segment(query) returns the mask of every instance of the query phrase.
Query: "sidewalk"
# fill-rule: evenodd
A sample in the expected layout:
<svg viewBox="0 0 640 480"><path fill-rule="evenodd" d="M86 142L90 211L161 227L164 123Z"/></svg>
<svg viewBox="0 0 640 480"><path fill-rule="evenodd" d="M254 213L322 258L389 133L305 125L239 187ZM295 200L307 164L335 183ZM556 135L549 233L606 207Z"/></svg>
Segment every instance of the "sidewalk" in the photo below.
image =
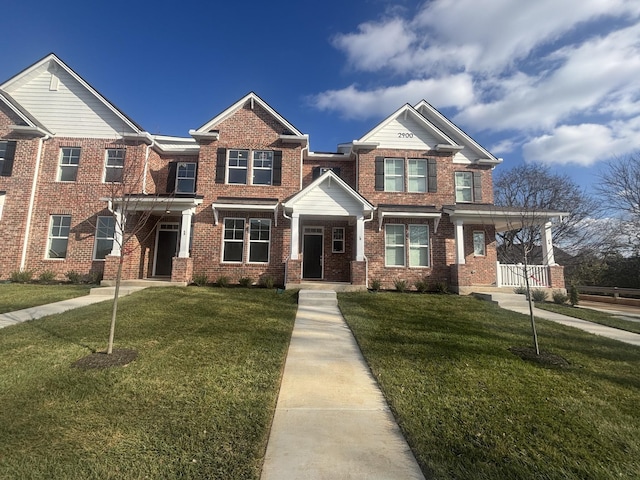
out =
<svg viewBox="0 0 640 480"><path fill-rule="evenodd" d="M379 388L368 368L353 337L338 308L335 292L300 290L299 305L262 472L261 480L324 479L424 479L415 459L399 429Z"/></svg>
<svg viewBox="0 0 640 480"><path fill-rule="evenodd" d="M633 345L640 346L640 334L630 332L594 323L541 309L534 308L533 312L535 317L553 321L565 325L583 330L593 334L602 336ZM497 303L502 308L524 314L529 316L529 308L528 303L523 295L511 294L487 294L477 295L486 299L486 296L490 296L490 300Z"/></svg>

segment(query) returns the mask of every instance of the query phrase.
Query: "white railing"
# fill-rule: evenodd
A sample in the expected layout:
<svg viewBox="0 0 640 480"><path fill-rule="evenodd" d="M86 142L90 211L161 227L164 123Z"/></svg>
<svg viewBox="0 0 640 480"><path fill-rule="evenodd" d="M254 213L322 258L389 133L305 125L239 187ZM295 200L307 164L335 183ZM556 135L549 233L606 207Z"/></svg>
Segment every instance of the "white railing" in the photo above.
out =
<svg viewBox="0 0 640 480"><path fill-rule="evenodd" d="M503 264L497 263L497 287L513 287L526 286L524 269L524 265L520 264ZM549 267L545 265L527 265L527 272L529 279L529 283L531 287L550 287L549 271Z"/></svg>

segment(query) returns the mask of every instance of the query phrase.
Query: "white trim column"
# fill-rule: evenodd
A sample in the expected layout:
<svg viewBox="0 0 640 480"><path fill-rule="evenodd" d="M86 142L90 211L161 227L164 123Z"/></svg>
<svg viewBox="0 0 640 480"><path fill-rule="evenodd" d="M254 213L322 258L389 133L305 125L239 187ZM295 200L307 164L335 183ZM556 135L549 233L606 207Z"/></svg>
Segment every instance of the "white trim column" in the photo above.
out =
<svg viewBox="0 0 640 480"><path fill-rule="evenodd" d="M291 243L290 247L291 253L290 258L293 260L299 260L299 241L300 213L293 213L291 217Z"/></svg>
<svg viewBox="0 0 640 480"><path fill-rule="evenodd" d="M365 252L365 242L364 238L365 234L365 229L364 216L358 216L356 222L356 261L364 261L365 257L364 250Z"/></svg>
<svg viewBox="0 0 640 480"><path fill-rule="evenodd" d="M464 222L460 219L455 219L455 237L456 259L456 264L465 264L464 243L464 233L463 226Z"/></svg>
<svg viewBox="0 0 640 480"><path fill-rule="evenodd" d="M117 207L113 212L115 222L114 229L114 239L110 255L115 256L121 256L121 247L123 240L123 233L125 217L122 212L121 207Z"/></svg>
<svg viewBox="0 0 640 480"><path fill-rule="evenodd" d="M189 258L189 251L191 231L192 221L192 217L195 212L195 207L190 209L184 210L182 212L181 230L180 243L180 247L178 257L181 258Z"/></svg>
<svg viewBox="0 0 640 480"><path fill-rule="evenodd" d="M544 223L541 233L541 243L543 256L543 260L545 265L556 265L554 254L554 250L552 240L552 232L551 228L552 224L551 222Z"/></svg>

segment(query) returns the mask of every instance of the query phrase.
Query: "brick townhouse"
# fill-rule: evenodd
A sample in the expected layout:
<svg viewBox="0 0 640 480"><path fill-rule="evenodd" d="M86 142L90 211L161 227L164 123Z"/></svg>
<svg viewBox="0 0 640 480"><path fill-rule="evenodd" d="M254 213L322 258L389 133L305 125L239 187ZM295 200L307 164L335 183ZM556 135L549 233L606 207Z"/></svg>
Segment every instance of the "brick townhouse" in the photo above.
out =
<svg viewBox="0 0 640 480"><path fill-rule="evenodd" d="M224 275L233 283L246 276L256 281L270 277L276 283L291 287L306 282L339 282L364 288L379 280L386 289L403 279L411 288L420 279L464 294L477 289L506 285L496 254L496 231L522 226L524 212L493 206L492 172L501 162L425 101L401 107L360 138L337 146L336 153L312 152L308 137L252 91L184 138L150 134L106 99L52 53L0 85L0 231L4 246L0 271L0 280L16 271L53 272L62 279L68 271L113 280L122 259L122 279L164 278L187 283L196 275L206 275L212 282ZM557 212L537 212L536 221L543 225L544 278L535 280L542 286L564 288L562 268L554 263L550 222L561 215Z"/></svg>

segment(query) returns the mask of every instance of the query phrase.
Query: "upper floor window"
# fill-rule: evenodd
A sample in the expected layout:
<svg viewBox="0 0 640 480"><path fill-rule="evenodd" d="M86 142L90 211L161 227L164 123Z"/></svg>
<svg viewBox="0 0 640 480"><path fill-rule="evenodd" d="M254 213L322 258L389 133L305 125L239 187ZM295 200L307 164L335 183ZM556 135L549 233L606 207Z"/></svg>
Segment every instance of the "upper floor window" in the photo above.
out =
<svg viewBox="0 0 640 480"><path fill-rule="evenodd" d="M58 176L58 181L68 182L72 182L76 181L81 149L77 147L62 147L60 153L60 160Z"/></svg>
<svg viewBox="0 0 640 480"><path fill-rule="evenodd" d="M13 165L16 147L16 141L0 141L0 176L11 176L12 172Z"/></svg>
<svg viewBox="0 0 640 480"><path fill-rule="evenodd" d="M104 183L121 183L123 179L123 175L125 154L125 149L107 149L106 154L105 168Z"/></svg>
<svg viewBox="0 0 640 480"><path fill-rule="evenodd" d="M233 149L219 148L217 152L217 158L215 182L220 184L225 183L230 184L253 185L268 185L281 186L282 156L282 151L237 149Z"/></svg>
<svg viewBox="0 0 640 480"><path fill-rule="evenodd" d="M104 260L106 256L110 254L112 250L115 234L115 220L113 216L99 216L97 219L94 252L94 260Z"/></svg>
<svg viewBox="0 0 640 480"><path fill-rule="evenodd" d="M194 162L179 162L177 166L176 177L176 186L175 191L178 193L194 193L196 185L196 170L197 164Z"/></svg>
<svg viewBox="0 0 640 480"><path fill-rule="evenodd" d="M375 157L375 191L393 192L430 193L437 192L437 166L435 158L423 159L415 159Z"/></svg>
<svg viewBox="0 0 640 480"><path fill-rule="evenodd" d="M455 172L455 198L456 202L478 202L482 201L481 176L480 172Z"/></svg>
<svg viewBox="0 0 640 480"><path fill-rule="evenodd" d="M271 185L272 181L273 151L253 151L253 178L252 183L255 185Z"/></svg>
<svg viewBox="0 0 640 480"><path fill-rule="evenodd" d="M70 229L71 217L70 215L51 215L48 241L47 258L52 259L62 259L66 258L67 252L67 247Z"/></svg>

